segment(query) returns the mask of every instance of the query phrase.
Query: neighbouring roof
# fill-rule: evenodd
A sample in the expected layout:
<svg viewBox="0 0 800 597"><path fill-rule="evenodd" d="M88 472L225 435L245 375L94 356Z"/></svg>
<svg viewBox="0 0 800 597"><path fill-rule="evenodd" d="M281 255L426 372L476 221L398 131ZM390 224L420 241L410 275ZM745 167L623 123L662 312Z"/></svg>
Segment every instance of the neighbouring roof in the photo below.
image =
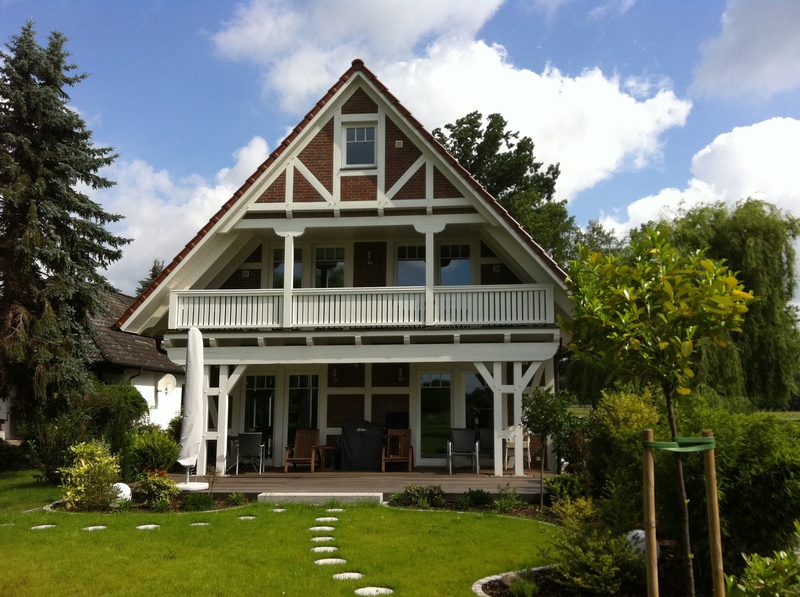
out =
<svg viewBox="0 0 800 597"><path fill-rule="evenodd" d="M362 60L354 59L350 67L306 115L303 119L223 206L218 211L139 297L134 300L115 323L116 328L122 326L125 322L147 298L169 275L178 264L185 259L192 250L261 176L285 151L315 117L345 85L354 74L359 73L371 82L380 92L388 103L392 105L430 144L474 189L479 196L510 225L518 237L538 255L558 280L565 281L567 275L553 259L507 211L424 127L399 101L388 89L364 64Z"/></svg>
<svg viewBox="0 0 800 597"><path fill-rule="evenodd" d="M183 368L177 365L168 358L165 352L160 349L158 340L140 335L120 331L115 325L118 320L134 302L135 298L119 293L104 293L103 298L107 311L93 320L95 330L92 339L94 351L91 356L94 365L110 364L125 367L167 372L183 373Z"/></svg>

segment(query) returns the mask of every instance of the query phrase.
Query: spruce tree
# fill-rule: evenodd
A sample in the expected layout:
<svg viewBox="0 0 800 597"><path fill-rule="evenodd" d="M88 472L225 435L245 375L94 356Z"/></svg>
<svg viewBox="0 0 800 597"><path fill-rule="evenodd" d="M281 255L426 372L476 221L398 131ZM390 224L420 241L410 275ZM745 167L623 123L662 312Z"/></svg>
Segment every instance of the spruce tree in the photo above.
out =
<svg viewBox="0 0 800 597"><path fill-rule="evenodd" d="M0 396L12 398L12 413L20 423L38 424L69 410L71 398L86 392L87 384L85 339L91 324L90 317L101 310L100 292L110 288L100 271L121 257L121 247L128 241L110 233L105 226L120 219L90 199L81 189L102 189L115 184L97 173L117 158L111 148L94 146L86 123L69 105L68 89L83 80L86 74L74 74L77 65L69 63L65 37L54 30L43 47L37 43L33 23L29 22L6 44L7 52L0 50L0 253Z"/></svg>

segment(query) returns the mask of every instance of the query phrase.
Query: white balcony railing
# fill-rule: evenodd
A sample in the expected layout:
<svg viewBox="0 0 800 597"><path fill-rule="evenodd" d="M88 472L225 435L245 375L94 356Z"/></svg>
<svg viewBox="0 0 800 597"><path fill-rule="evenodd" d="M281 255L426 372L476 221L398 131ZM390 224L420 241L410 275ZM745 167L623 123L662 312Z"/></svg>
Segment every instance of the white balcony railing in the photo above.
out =
<svg viewBox="0 0 800 597"><path fill-rule="evenodd" d="M195 326L204 329L351 328L424 327L428 321L437 326L489 326L554 324L552 285L500 285L488 286L434 287L430 314L426 309L426 293L423 287L352 288L324 289L296 289L291 294L291 321L284 325L283 290L205 290L173 291L171 295L169 325L170 329L184 329Z"/></svg>

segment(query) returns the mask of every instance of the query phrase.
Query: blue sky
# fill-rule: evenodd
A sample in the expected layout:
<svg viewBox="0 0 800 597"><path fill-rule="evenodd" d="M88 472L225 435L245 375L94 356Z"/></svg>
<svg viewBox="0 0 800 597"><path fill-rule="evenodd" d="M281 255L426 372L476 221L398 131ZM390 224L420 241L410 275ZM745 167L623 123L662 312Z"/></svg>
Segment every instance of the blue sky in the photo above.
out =
<svg viewBox="0 0 800 597"><path fill-rule="evenodd" d="M155 258L170 260L350 65L359 56L429 130L476 110L503 113L511 128L533 138L539 160L562 164L558 190L581 225L595 218L621 232L661 214L673 214L679 205L756 196L800 217L800 3L795 0L423 0L184 1L0 0L0 39L7 41L27 19L34 20L42 43L53 28L67 34L74 61L91 77L71 90L72 106L84 116L98 145L114 146L121 156L106 173L118 186L91 195L110 211L126 217L115 231L135 240L107 274L112 283L129 294Z"/></svg>

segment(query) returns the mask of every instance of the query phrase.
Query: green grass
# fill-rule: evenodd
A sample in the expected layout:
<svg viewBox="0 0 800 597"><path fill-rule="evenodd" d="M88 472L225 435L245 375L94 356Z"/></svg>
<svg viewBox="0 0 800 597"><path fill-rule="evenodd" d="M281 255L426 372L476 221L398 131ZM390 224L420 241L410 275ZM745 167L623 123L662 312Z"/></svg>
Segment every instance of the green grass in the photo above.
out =
<svg viewBox="0 0 800 597"><path fill-rule="evenodd" d="M468 513L399 510L376 506L345 506L332 534L340 551L331 554L313 554L310 549L317 544L310 541L316 517L327 515L324 507L290 505L283 514L274 512L271 506L255 503L239 509L208 513L154 514L133 512L108 514L46 512L20 513L31 506L36 488L25 487L12 492L20 502L17 509L5 495L9 486L26 484L22 474L0 476L0 495L3 499L0 519L0 584L3 595L108 595L191 594L213 595L258 594L295 596L350 595L361 586L387 586L400 595L468 596L473 581L488 575L543 564L537 546L547 544L551 528L535 521ZM361 581L333 581L331 575L338 571L357 571L366 575ZM347 565L315 566L314 559L332 556L348 559ZM52 499L53 488L38 486L41 498L37 506ZM162 525L155 531L139 531L134 527L148 522ZM81 529L91 525L107 525L107 530L90 532ZM55 523L55 529L31 530L33 525ZM209 527L189 527L195 521L209 522ZM239 520L245 514L254 515L256 520Z"/></svg>

